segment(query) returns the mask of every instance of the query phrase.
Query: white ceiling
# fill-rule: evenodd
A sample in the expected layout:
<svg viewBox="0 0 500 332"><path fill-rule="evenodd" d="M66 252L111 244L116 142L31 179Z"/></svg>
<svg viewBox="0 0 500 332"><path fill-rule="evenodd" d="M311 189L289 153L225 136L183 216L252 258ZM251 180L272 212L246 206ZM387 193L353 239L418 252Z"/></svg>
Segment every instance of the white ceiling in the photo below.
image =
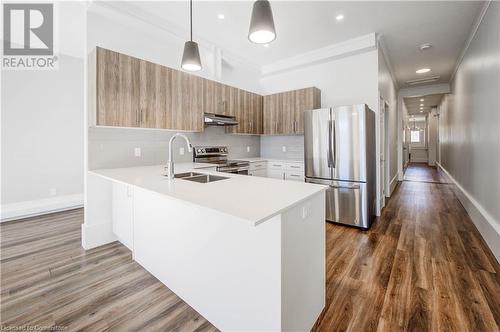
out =
<svg viewBox="0 0 500 332"><path fill-rule="evenodd" d="M433 95L429 95L417 97L408 97L403 99L407 108L408 114L413 115L427 114L434 107L438 106L444 94L435 94ZM421 101L422 98L425 101ZM419 109L422 107L424 109ZM419 106L422 105L424 106Z"/></svg>
<svg viewBox="0 0 500 332"><path fill-rule="evenodd" d="M271 1L278 38L266 48L248 41L247 34L253 1L195 1L193 5L194 27L194 37L202 38L258 65L265 65L316 49L374 32L381 33L400 88L408 85L403 82L428 76L441 76L440 80L434 83L444 83L448 82L461 51L484 4L482 1L410 1L390 2L278 1ZM189 8L188 1L136 1L123 4L163 20L185 32L188 38L189 18ZM419 51L418 46L424 43L430 43L434 46L428 51ZM427 74L415 74L416 69L428 67L433 70ZM345 17L342 22L337 22L334 17L342 13ZM218 20L217 14L224 14L225 20Z"/></svg>

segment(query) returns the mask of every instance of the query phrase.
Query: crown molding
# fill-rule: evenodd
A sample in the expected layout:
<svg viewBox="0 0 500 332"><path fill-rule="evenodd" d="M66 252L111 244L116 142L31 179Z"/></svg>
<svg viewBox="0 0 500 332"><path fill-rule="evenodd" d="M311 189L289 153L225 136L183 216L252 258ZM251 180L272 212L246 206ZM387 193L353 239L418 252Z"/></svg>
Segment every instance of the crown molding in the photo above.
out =
<svg viewBox="0 0 500 332"><path fill-rule="evenodd" d="M377 40L378 48L379 48L381 52L391 77L397 91L399 89L399 85L395 75L391 60L390 59L389 52L388 52L385 40L382 34L377 34Z"/></svg>
<svg viewBox="0 0 500 332"><path fill-rule="evenodd" d="M369 34L331 45L281 60L275 62L267 65L262 66L262 75L265 76L304 66L322 62L328 60L336 59L356 54L363 53L377 49L377 40L375 32Z"/></svg>
<svg viewBox="0 0 500 332"><path fill-rule="evenodd" d="M113 18L121 23L124 17L127 21L123 24L132 24L128 19L132 18L161 31L178 40L182 44L189 35L189 31L176 25L172 24L158 16L144 11L140 8L128 2L123 2L117 3L110 1L93 1L88 8L88 11L106 17ZM216 51L223 55L221 59L234 64L243 65L261 73L261 66L224 48L212 41L201 37L195 33L194 37L200 46L213 52L215 57Z"/></svg>
<svg viewBox="0 0 500 332"><path fill-rule="evenodd" d="M488 0L484 4L479 15L474 23L470 34L466 41L462 50L458 58L456 63L449 81L451 85L451 83L454 79L457 72L470 46L480 26L489 7L492 1Z"/></svg>

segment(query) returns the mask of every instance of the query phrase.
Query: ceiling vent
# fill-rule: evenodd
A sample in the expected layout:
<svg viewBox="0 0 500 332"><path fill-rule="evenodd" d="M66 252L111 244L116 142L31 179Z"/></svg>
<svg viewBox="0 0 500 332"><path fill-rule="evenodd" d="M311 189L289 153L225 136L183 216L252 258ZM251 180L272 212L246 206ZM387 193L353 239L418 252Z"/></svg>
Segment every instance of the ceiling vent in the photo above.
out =
<svg viewBox="0 0 500 332"><path fill-rule="evenodd" d="M411 85L415 85L429 83L435 82L439 80L440 76L433 76L431 77L430 77L418 79L406 81L407 84Z"/></svg>

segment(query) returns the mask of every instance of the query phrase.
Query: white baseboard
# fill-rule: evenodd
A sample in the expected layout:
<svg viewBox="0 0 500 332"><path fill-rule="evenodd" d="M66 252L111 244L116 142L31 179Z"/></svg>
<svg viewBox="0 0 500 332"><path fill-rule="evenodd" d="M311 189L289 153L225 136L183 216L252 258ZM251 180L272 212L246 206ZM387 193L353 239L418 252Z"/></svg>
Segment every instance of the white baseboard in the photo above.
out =
<svg viewBox="0 0 500 332"><path fill-rule="evenodd" d="M500 223L495 220L450 174L440 163L436 162L437 166L443 171L455 187L455 193L458 198L468 213L471 219L478 230L498 261L500 262Z"/></svg>
<svg viewBox="0 0 500 332"><path fill-rule="evenodd" d="M86 250L90 249L106 244L113 242L117 240L117 238L113 232L111 222L101 222L97 224L91 225L82 224L81 228L82 232L82 247Z"/></svg>
<svg viewBox="0 0 500 332"><path fill-rule="evenodd" d="M0 222L2 222L40 215L61 211L82 207L83 205L83 194L75 194L71 195L59 196L37 200L27 201L5 204L1 206L1 217Z"/></svg>

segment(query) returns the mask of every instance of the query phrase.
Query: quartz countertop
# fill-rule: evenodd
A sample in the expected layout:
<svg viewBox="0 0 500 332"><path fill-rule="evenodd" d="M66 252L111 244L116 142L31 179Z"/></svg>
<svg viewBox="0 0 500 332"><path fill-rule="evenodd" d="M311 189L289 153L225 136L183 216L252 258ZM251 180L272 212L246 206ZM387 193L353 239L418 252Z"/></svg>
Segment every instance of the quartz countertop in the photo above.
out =
<svg viewBox="0 0 500 332"><path fill-rule="evenodd" d="M325 190L324 186L301 182L291 181L218 172L209 168L217 165L198 163L180 163L175 165L175 174L192 171L208 174L215 174L229 178L223 180L207 183L199 183L181 179L169 180L165 175L164 165L92 170L89 173L114 181L137 187L231 215L257 225L276 215Z"/></svg>

